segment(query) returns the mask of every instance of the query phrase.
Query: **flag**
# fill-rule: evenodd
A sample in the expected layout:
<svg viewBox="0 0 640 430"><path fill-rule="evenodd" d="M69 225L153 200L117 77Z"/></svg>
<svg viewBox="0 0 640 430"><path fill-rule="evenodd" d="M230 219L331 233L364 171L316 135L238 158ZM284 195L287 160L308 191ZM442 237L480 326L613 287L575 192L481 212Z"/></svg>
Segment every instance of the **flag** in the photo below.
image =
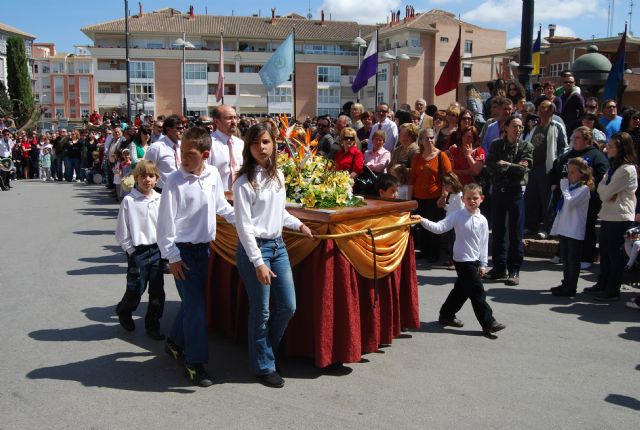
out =
<svg viewBox="0 0 640 430"><path fill-rule="evenodd" d="M626 60L626 40L627 30L625 25L625 30L619 44L615 59L610 70L604 89L604 100L613 99L617 99L621 85L623 84L623 80Z"/></svg>
<svg viewBox="0 0 640 430"><path fill-rule="evenodd" d="M534 43L532 51L532 62L533 66L532 75L539 75L540 73L541 39L541 28L539 28L536 41Z"/></svg>
<svg viewBox="0 0 640 430"><path fill-rule="evenodd" d="M439 96L453 90L457 89L460 78L461 59L460 54L461 32L461 27L459 27L459 38L445 66L435 87L435 95Z"/></svg>
<svg viewBox="0 0 640 430"><path fill-rule="evenodd" d="M294 33L292 32L283 42L259 72L260 77L264 86L270 91L280 84L289 80L290 76L294 73Z"/></svg>
<svg viewBox="0 0 640 430"><path fill-rule="evenodd" d="M356 93L366 86L370 78L376 75L378 66L377 45L377 30L373 35L362 62L353 82L352 87L353 92Z"/></svg>
<svg viewBox="0 0 640 430"><path fill-rule="evenodd" d="M219 102L224 99L224 47L222 34L221 32L220 39L220 47L219 66L218 79L216 91L216 102Z"/></svg>

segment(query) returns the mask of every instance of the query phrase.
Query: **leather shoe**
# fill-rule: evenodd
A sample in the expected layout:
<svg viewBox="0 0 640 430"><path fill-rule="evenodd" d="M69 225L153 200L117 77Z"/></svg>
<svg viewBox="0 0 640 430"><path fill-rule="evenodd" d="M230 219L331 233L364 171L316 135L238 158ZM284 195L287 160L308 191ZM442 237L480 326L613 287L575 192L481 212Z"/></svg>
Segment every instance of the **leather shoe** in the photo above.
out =
<svg viewBox="0 0 640 430"><path fill-rule="evenodd" d="M494 268L487 272L484 277L487 279L494 280L499 280L506 279L508 275L506 270L498 270Z"/></svg>
<svg viewBox="0 0 640 430"><path fill-rule="evenodd" d="M130 313L119 313L118 316L119 322L120 324L125 330L130 332L135 330L135 324Z"/></svg>
<svg viewBox="0 0 640 430"><path fill-rule="evenodd" d="M460 328L464 326L464 323L460 320L456 318L450 319L446 319L441 317L440 319L439 317L439 322L443 327L450 326Z"/></svg>
<svg viewBox="0 0 640 430"><path fill-rule="evenodd" d="M608 292L603 290L603 291L598 292L593 294L593 296L594 300L604 302L610 302L617 301L621 298L619 293L614 293Z"/></svg>
<svg viewBox="0 0 640 430"><path fill-rule="evenodd" d="M146 330L147 335L154 340L160 341L165 339L166 336L157 328L152 328Z"/></svg>
<svg viewBox="0 0 640 430"><path fill-rule="evenodd" d="M486 334L492 334L504 329L506 327L505 325L494 320L489 326L483 328L483 333Z"/></svg>
<svg viewBox="0 0 640 430"><path fill-rule="evenodd" d="M576 295L576 291L571 291L564 288L562 286L558 286L550 289L552 295L560 297L573 297Z"/></svg>
<svg viewBox="0 0 640 430"><path fill-rule="evenodd" d="M584 292L588 294L593 294L598 293L604 290L604 288L599 286L600 285L596 284L591 287L587 287L583 289L583 293Z"/></svg>
<svg viewBox="0 0 640 430"><path fill-rule="evenodd" d="M282 388L285 383L284 379L276 372L274 372L264 375L259 375L258 377L261 383L266 386L276 388Z"/></svg>
<svg viewBox="0 0 640 430"><path fill-rule="evenodd" d="M511 286L515 286L519 285L519 274L517 273L509 273L509 274L506 280L504 281L505 285Z"/></svg>

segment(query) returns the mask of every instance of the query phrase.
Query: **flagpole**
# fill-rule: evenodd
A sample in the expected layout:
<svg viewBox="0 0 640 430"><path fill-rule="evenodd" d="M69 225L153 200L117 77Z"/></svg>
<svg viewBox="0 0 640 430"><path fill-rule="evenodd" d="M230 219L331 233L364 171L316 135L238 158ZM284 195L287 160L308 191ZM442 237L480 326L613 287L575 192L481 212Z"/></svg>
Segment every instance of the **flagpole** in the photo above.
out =
<svg viewBox="0 0 640 430"><path fill-rule="evenodd" d="M459 25L459 32L458 43L461 43L461 21L460 14L458 15ZM459 93L459 82L460 84L459 80L456 86L456 93L455 100L458 101ZM462 69L462 61L459 61L459 76L463 76Z"/></svg>
<svg viewBox="0 0 640 430"><path fill-rule="evenodd" d="M224 59L223 58L224 47L223 44L223 33L221 30L220 37L220 52L221 52L220 56L220 60ZM220 62L219 69L220 67L219 73L224 73L224 61L220 61ZM221 99L223 105L224 103L224 82L223 80L222 92L222 96Z"/></svg>
<svg viewBox="0 0 640 430"><path fill-rule="evenodd" d="M378 101L377 96L378 98L378 68L379 64L378 59L378 33L379 31L377 27L376 30L376 65L375 84L374 105L374 110L377 109Z"/></svg>
<svg viewBox="0 0 640 430"><path fill-rule="evenodd" d="M292 123L294 118L296 118L297 114L297 110L296 109L297 105L296 100L296 47L295 49L296 43L296 28L294 24L293 29L293 65L292 88L293 102Z"/></svg>

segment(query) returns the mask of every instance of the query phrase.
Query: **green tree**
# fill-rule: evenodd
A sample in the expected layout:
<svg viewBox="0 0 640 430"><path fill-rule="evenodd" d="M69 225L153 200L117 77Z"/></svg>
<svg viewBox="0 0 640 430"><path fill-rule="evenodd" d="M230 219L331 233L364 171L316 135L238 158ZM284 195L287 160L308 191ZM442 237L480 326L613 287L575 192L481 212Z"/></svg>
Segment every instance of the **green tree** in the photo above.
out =
<svg viewBox="0 0 640 430"><path fill-rule="evenodd" d="M7 39L7 79L10 98L12 99L15 116L16 126L19 127L25 124L31 117L34 111L35 103L33 96L31 80L29 75L27 59L24 46L24 40L16 36L12 36Z"/></svg>
<svg viewBox="0 0 640 430"><path fill-rule="evenodd" d="M12 112L12 105L8 95L6 87L3 81L0 80L0 115L3 116L7 114Z"/></svg>

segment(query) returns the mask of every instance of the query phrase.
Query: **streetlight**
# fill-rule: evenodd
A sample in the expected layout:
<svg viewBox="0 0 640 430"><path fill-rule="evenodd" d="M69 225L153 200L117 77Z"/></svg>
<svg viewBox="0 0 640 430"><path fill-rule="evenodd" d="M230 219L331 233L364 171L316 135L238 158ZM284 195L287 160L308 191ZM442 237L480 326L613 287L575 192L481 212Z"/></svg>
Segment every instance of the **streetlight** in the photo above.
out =
<svg viewBox="0 0 640 430"><path fill-rule="evenodd" d="M395 51L393 55L388 52L386 52L381 56L386 59L393 61L393 85L394 89L393 106L393 110L396 111L397 109L397 92L398 70L399 62L402 61L410 60L410 58L406 53L398 54L398 47L395 47Z"/></svg>
<svg viewBox="0 0 640 430"><path fill-rule="evenodd" d="M352 46L357 47L358 53L358 66L360 69L361 65L361 50L362 48L366 48L366 42L362 37L361 39L361 34L359 30L359 33L357 37L352 41ZM357 102L360 103L361 90L359 90L357 94Z"/></svg>
<svg viewBox="0 0 640 430"><path fill-rule="evenodd" d="M182 57L182 84L183 106L183 114L186 118L187 114L187 104L185 88L185 54L187 48L192 49L196 47L190 42L186 40L186 34L187 33L183 32L183 37L175 40L173 44L182 47L183 54Z"/></svg>

